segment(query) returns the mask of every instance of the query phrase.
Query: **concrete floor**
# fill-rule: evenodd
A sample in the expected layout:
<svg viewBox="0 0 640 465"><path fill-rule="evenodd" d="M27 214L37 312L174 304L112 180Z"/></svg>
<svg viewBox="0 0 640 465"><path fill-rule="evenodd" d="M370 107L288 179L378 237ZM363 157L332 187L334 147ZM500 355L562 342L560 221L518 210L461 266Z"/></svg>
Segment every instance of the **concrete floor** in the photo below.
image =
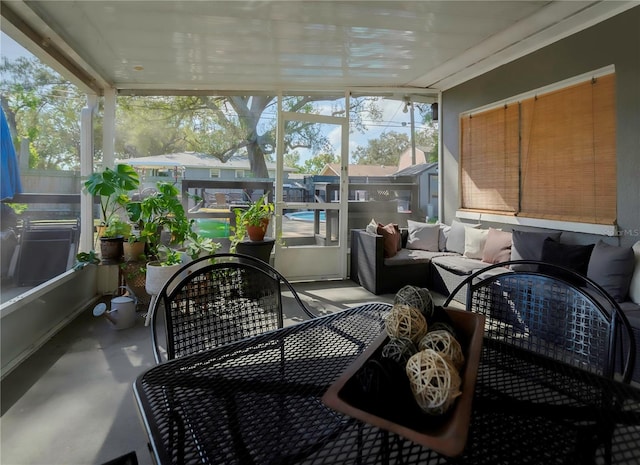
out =
<svg viewBox="0 0 640 465"><path fill-rule="evenodd" d="M114 330L106 319L92 317L91 308L87 310L8 376L1 383L0 461L3 465L44 464L49 465L60 464L71 465L100 464L134 450L140 464L151 464L152 460L147 448L147 439L138 415L132 392L132 384L136 377L154 364L149 328L145 327L141 314L135 327L120 331ZM334 281L295 284L300 296L314 313L323 315L363 303L379 301L392 302L393 295L375 296L351 281ZM302 313L293 306L293 299L285 298L285 326L303 320Z"/></svg>

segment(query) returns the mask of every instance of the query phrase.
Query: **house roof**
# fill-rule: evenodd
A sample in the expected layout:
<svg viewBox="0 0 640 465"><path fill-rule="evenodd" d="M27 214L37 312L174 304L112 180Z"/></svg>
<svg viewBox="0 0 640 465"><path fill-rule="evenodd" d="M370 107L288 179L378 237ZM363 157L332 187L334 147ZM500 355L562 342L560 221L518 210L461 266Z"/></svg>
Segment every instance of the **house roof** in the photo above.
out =
<svg viewBox="0 0 640 465"><path fill-rule="evenodd" d="M349 176L358 176L362 177L371 176L371 177L378 176L388 176L393 174L397 171L397 167L393 166L371 165L349 164L348 169ZM328 176L340 176L340 164L333 163L325 165L325 166L319 175Z"/></svg>
<svg viewBox="0 0 640 465"><path fill-rule="evenodd" d="M193 152L180 152L178 153L160 155L117 160L116 163L127 164L137 167L173 167L182 166L186 168L206 168L235 169L250 169L250 164L248 159L238 159L234 158L224 163L211 155ZM276 169L275 163L267 162L267 169L272 170ZM292 168L284 167L285 171L293 171Z"/></svg>
<svg viewBox="0 0 640 465"><path fill-rule="evenodd" d="M491 70L636 6L638 1L558 0L478 1L397 0L363 1L256 1L252 0L182 1L151 0L141 1L80 1L13 0L1 2L1 29L43 61L89 92L101 95L107 90L121 94L152 94L239 91L318 90L396 88L400 99L408 92L431 91L431 96Z"/></svg>
<svg viewBox="0 0 640 465"><path fill-rule="evenodd" d="M398 171L393 176L415 176L420 174L428 170L436 169L438 165L437 161L432 163L424 163L413 165Z"/></svg>

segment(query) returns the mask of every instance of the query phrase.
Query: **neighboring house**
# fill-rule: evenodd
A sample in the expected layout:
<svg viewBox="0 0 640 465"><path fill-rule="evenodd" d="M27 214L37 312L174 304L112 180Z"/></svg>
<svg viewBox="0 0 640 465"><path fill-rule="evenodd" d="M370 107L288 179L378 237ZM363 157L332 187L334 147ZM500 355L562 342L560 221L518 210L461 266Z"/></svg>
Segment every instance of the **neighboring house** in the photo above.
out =
<svg viewBox="0 0 640 465"><path fill-rule="evenodd" d="M400 155L397 168L398 170L402 170L409 167L413 165L417 165L424 164L428 163L427 154L427 149L423 148L416 147L415 152L415 160L413 160L413 155L411 146Z"/></svg>
<svg viewBox="0 0 640 465"><path fill-rule="evenodd" d="M350 177L371 177L388 176L394 174L398 168L394 166L372 165L348 164L348 172ZM321 176L340 176L340 163L332 163L326 165L319 174Z"/></svg>
<svg viewBox="0 0 640 465"><path fill-rule="evenodd" d="M198 180L231 180L248 178L252 177L249 160L245 158L234 158L224 163L210 155L193 152L182 152L178 153L160 155L117 160L116 163L125 163L141 170L144 182L151 183L164 179L171 178L177 181L181 179ZM266 162L270 178L275 178L276 167L275 163ZM288 174L294 172L294 169L285 167L285 179L289 178Z"/></svg>
<svg viewBox="0 0 640 465"><path fill-rule="evenodd" d="M419 194L418 207L424 214L427 219L438 219L438 206L439 190L438 185L439 181L438 174L438 162L432 163L422 163L409 166L394 173L393 177L413 177L419 185Z"/></svg>

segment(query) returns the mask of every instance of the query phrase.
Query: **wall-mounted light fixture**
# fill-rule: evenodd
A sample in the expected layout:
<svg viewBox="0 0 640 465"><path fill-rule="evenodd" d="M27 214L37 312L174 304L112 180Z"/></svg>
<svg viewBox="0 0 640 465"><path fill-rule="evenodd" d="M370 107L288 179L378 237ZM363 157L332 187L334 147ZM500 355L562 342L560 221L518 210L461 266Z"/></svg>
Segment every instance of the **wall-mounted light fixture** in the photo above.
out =
<svg viewBox="0 0 640 465"><path fill-rule="evenodd" d="M437 102L431 104L431 112L432 120L434 121L438 121L438 104Z"/></svg>

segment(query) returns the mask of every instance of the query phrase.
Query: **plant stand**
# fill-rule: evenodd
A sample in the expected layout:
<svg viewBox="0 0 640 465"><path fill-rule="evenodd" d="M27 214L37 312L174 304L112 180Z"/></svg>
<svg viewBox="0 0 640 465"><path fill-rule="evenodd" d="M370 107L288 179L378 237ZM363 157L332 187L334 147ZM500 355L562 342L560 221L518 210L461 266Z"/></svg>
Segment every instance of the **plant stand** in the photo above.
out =
<svg viewBox="0 0 640 465"><path fill-rule="evenodd" d="M259 259L267 263L270 263L270 255L275 243L275 239L266 237L260 241L243 240L236 245L236 252L240 254L248 255Z"/></svg>

